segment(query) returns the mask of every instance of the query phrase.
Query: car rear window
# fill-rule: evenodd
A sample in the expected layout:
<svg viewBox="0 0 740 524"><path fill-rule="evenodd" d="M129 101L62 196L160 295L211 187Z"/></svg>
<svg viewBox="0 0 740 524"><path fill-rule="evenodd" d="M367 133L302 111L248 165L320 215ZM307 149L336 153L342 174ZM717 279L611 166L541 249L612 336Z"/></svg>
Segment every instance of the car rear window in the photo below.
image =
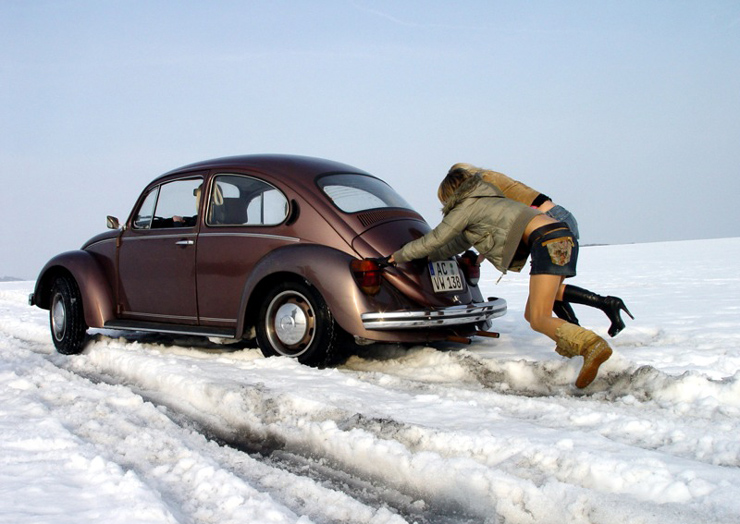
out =
<svg viewBox="0 0 740 524"><path fill-rule="evenodd" d="M337 174L322 176L318 181L318 185L337 208L347 213L353 213L372 209L385 208L398 208L413 209L399 194L384 182L374 177L355 174Z"/></svg>

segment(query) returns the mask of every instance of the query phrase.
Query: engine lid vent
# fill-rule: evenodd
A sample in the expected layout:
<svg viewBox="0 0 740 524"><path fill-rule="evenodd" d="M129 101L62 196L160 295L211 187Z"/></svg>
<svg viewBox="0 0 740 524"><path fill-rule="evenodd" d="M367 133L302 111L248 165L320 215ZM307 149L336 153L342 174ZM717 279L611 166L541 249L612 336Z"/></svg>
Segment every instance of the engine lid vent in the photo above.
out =
<svg viewBox="0 0 740 524"><path fill-rule="evenodd" d="M410 210L406 210L397 208L387 208L385 209L379 209L363 212L358 214L357 217L360 222L364 227L368 227L379 222L393 218L405 218L407 217L420 218L418 214Z"/></svg>

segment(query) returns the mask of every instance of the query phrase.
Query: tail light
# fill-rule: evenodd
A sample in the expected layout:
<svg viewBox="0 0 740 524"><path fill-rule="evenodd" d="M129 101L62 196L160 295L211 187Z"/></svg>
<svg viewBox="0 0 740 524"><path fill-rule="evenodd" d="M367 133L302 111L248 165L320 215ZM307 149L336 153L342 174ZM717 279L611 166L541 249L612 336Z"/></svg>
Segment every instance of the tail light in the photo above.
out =
<svg viewBox="0 0 740 524"><path fill-rule="evenodd" d="M368 295L376 295L380 290L381 282L382 278L381 274L382 270L379 264L372 260L365 259L361 260L356 259L351 261L350 268L353 276L358 285L363 292Z"/></svg>
<svg viewBox="0 0 740 524"><path fill-rule="evenodd" d="M480 278L480 264L477 263L477 254L471 251L467 251L457 259L464 275L469 285L477 286Z"/></svg>

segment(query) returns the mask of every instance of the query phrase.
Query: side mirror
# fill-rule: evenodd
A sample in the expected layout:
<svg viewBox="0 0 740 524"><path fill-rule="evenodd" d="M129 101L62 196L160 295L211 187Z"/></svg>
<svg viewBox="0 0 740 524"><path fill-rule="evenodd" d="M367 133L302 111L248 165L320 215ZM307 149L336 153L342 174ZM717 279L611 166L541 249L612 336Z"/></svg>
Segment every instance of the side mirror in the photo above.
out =
<svg viewBox="0 0 740 524"><path fill-rule="evenodd" d="M106 217L106 222L107 228L112 229L119 229L120 227L119 220L115 217L110 215Z"/></svg>

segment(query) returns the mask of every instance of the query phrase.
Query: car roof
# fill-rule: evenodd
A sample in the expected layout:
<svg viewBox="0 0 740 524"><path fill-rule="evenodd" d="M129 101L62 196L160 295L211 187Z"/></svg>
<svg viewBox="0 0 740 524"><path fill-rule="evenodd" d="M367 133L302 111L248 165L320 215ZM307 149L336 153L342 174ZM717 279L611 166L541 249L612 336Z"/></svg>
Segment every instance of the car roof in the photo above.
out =
<svg viewBox="0 0 740 524"><path fill-rule="evenodd" d="M294 179L303 181L314 178L318 175L329 173L353 173L369 175L369 173L347 164L321 158L297 155L275 154L255 154L224 157L201 161L183 166L166 173L158 178L163 178L179 173L204 170L233 169L255 171L270 175L277 176L283 179Z"/></svg>

